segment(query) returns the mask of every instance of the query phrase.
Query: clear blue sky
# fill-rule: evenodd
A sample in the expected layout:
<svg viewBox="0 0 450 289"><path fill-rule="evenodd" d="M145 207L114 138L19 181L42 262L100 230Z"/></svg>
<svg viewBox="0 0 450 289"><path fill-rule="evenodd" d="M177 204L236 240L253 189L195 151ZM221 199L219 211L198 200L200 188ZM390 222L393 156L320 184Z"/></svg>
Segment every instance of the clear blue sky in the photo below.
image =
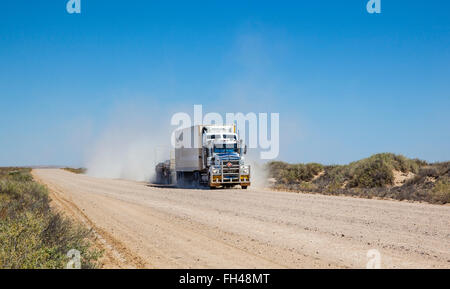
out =
<svg viewBox="0 0 450 289"><path fill-rule="evenodd" d="M150 1L132 1L81 0L83 13L70 15L65 10L66 0L37 1L21 0L3 0L0 5L0 165L82 165L86 149L120 112L122 106L139 107L138 113L149 114L149 120L167 124L171 113L183 109L191 111L193 104L203 104L206 111L229 112L279 112L282 131L280 159L293 162L343 163L366 157L374 153L388 151L433 161L450 160L450 1L416 1L382 0L382 14L370 15L365 10L367 0L299 1Z"/></svg>

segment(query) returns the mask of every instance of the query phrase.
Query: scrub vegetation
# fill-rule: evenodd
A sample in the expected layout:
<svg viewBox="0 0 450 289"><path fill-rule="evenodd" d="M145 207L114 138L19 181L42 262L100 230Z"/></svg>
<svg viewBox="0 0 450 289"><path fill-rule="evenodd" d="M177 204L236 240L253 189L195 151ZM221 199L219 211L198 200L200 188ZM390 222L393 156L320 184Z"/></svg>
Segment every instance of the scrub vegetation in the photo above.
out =
<svg viewBox="0 0 450 289"><path fill-rule="evenodd" d="M320 193L336 195L347 195L371 198L376 197L403 200L423 201L442 204L450 203L450 162L436 163L429 163L416 159L409 159L403 156L390 153L382 153L345 165L333 165L327 166L315 163L305 164L290 164L283 162L271 162L267 164L270 177L275 179L274 187L278 189Z"/></svg>
<svg viewBox="0 0 450 289"><path fill-rule="evenodd" d="M75 168L65 167L67 168L62 168L65 170L73 173L80 174L84 174L86 173L86 169L84 168Z"/></svg>
<svg viewBox="0 0 450 289"><path fill-rule="evenodd" d="M64 268L69 260L66 254L73 248L81 252L81 268L95 268L101 252L92 248L90 238L91 232L80 225L74 223L50 209L48 191L44 186L34 182L30 173L32 169L24 168L0 168L0 268Z"/></svg>

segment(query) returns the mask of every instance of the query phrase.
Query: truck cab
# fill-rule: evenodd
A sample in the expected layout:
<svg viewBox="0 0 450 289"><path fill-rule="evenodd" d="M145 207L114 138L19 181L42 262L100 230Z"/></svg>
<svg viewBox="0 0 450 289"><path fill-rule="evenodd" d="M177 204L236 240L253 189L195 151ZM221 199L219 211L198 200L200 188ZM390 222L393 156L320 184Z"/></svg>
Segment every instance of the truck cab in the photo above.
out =
<svg viewBox="0 0 450 289"><path fill-rule="evenodd" d="M242 148L242 141L239 140L237 133L225 132L220 133L216 132L203 134L204 144L207 156L206 159L208 169L209 181L209 186L212 187L241 185L241 187L245 189L250 183L250 166L245 165L245 159L243 155L246 153L246 147Z"/></svg>

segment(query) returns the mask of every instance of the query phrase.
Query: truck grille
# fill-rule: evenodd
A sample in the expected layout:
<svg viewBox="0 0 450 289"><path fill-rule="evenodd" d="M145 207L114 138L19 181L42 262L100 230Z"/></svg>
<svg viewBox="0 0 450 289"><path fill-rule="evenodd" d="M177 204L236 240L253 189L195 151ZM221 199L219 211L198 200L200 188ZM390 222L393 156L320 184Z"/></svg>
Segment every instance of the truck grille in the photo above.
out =
<svg viewBox="0 0 450 289"><path fill-rule="evenodd" d="M221 161L222 174L222 178L223 182L239 182L240 174L240 165L239 160L229 160L225 159Z"/></svg>

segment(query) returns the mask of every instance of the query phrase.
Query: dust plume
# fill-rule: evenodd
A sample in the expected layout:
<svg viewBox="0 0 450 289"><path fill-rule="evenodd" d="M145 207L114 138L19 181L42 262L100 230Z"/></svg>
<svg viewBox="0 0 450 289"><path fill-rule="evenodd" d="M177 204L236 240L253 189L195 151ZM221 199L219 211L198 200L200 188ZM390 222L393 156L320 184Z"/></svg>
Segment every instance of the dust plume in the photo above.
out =
<svg viewBox="0 0 450 289"><path fill-rule="evenodd" d="M168 159L170 150L170 132L169 128L166 129L160 124L165 122L154 114L149 117L137 109L127 113L121 112L121 117L115 117L115 120L110 122L93 142L87 153L84 164L87 169L87 174L91 176L105 178L116 178L140 181L151 181L154 176L155 168L156 163ZM143 116L135 116L141 114Z"/></svg>
<svg viewBox="0 0 450 289"><path fill-rule="evenodd" d="M266 164L268 160L261 160L259 156L261 150L257 149L250 149L248 153L245 157L245 163L251 165L251 187L254 188L261 188L259 189L267 188L271 185L268 181L269 175Z"/></svg>

